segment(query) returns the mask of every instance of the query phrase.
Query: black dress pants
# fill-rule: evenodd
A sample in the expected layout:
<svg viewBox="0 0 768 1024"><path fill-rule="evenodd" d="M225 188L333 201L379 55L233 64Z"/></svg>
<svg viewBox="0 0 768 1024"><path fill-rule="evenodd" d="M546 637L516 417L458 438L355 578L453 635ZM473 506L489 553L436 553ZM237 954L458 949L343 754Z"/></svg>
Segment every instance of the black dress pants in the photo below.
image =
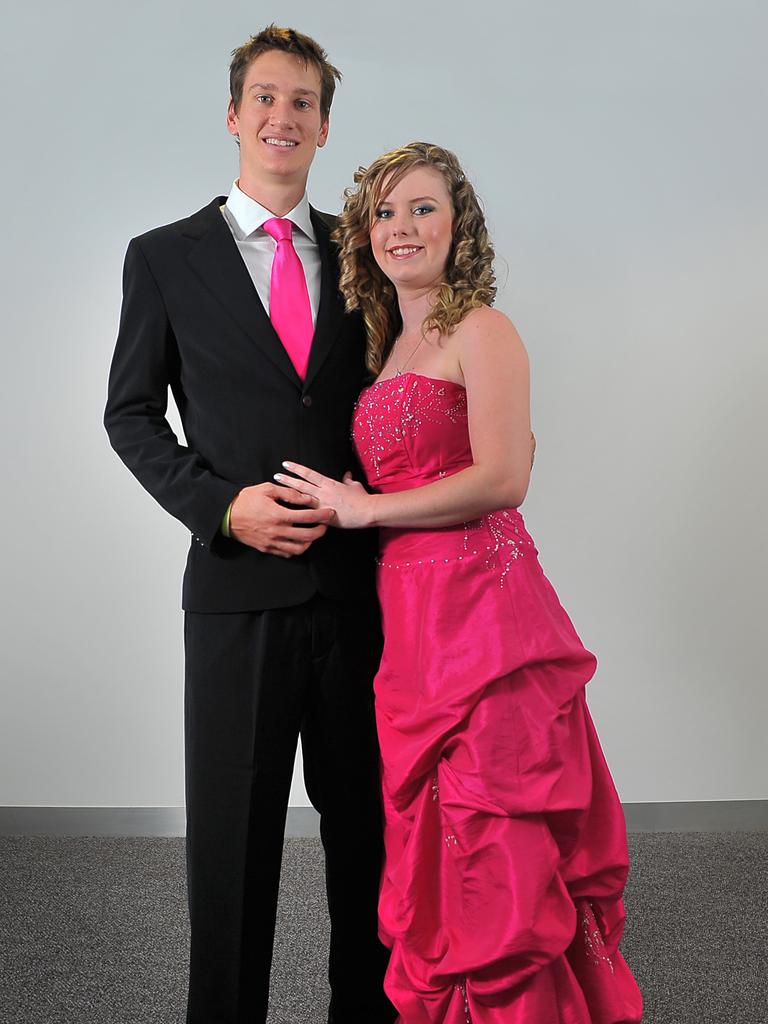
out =
<svg viewBox="0 0 768 1024"><path fill-rule="evenodd" d="M344 603L317 596L297 607L228 614L185 614L185 707L188 889L191 926L190 976L187 1024L264 1024L267 1016L270 972L286 813L298 735L302 737L305 782L311 801L320 814L331 929L329 965L331 996L329 1019L334 1024L389 1024L397 1015L381 989L388 953L377 938L377 898L382 856L381 817L372 682L382 652L378 609L373 599Z"/></svg>

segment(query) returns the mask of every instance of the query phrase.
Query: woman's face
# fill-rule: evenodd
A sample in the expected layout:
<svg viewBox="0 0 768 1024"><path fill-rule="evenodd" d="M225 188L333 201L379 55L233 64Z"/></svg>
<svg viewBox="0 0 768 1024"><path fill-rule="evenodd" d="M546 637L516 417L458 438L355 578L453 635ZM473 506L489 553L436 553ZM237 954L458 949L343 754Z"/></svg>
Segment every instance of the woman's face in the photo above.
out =
<svg viewBox="0 0 768 1024"><path fill-rule="evenodd" d="M398 289L413 290L428 290L443 281L452 242L453 208L443 175L432 167L415 167L389 192L385 186L381 201L376 209L370 235L371 248L377 264Z"/></svg>

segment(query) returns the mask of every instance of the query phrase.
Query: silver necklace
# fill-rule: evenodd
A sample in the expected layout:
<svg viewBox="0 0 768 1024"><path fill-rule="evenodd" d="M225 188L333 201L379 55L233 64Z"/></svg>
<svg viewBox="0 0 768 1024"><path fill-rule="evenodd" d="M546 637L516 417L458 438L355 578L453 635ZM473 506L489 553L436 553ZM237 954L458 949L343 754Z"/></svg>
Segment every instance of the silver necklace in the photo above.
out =
<svg viewBox="0 0 768 1024"><path fill-rule="evenodd" d="M395 367L396 371L395 376L400 376L406 369L420 347L424 340L424 335L423 333L417 345L413 349L403 365L398 367L396 362ZM394 356L394 345L393 347L393 358Z"/></svg>

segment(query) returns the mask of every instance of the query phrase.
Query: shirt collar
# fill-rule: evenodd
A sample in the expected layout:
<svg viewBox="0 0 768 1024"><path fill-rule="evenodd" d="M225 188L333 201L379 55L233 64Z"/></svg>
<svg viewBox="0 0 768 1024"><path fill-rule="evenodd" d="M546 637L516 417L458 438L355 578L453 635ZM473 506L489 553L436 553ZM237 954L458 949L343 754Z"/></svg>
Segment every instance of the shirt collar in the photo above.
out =
<svg viewBox="0 0 768 1024"><path fill-rule="evenodd" d="M263 223L276 215L242 192L235 181L225 204L226 210L245 239L261 227ZM291 220L312 242L316 242L315 230L312 224L308 199L305 193L297 205L285 215L284 219Z"/></svg>

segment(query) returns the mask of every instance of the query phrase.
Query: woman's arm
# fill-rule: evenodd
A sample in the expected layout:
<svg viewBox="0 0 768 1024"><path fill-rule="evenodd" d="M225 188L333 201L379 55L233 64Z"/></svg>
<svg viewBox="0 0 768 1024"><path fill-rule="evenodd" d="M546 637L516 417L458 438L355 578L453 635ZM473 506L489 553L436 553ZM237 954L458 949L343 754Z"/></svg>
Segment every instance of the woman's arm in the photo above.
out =
<svg viewBox="0 0 768 1024"><path fill-rule="evenodd" d="M474 464L450 476L413 489L383 494L371 494L349 477L337 482L295 463L284 463L285 467L301 479L276 473L277 479L313 496L321 507L332 507L336 512L335 524L347 528L373 526L426 528L448 526L475 518L489 511L521 505L526 493L531 469L532 439L530 428L529 371L526 351L512 323L502 314L487 307L469 314L452 339L467 392L468 426Z"/></svg>

